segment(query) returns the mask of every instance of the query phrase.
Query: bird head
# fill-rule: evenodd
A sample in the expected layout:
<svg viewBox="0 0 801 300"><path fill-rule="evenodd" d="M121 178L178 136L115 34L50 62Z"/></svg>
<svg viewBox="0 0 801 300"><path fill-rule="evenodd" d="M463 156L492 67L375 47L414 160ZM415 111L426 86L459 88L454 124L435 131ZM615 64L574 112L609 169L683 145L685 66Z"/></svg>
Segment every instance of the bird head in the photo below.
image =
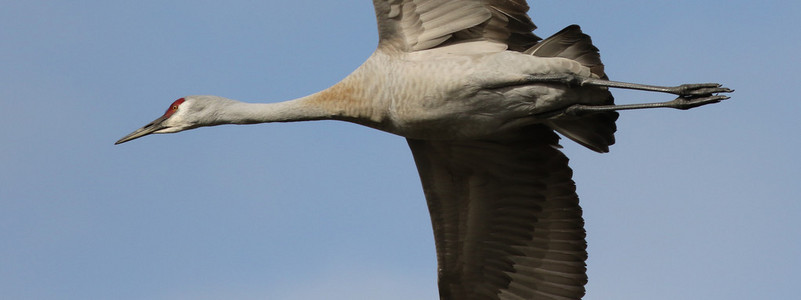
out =
<svg viewBox="0 0 801 300"><path fill-rule="evenodd" d="M221 101L222 98L210 96L188 96L174 101L168 108L163 115L155 120L118 140L115 144L119 144L139 138L150 134L173 133L191 129L203 126L209 126L213 125L214 113L216 103Z"/></svg>

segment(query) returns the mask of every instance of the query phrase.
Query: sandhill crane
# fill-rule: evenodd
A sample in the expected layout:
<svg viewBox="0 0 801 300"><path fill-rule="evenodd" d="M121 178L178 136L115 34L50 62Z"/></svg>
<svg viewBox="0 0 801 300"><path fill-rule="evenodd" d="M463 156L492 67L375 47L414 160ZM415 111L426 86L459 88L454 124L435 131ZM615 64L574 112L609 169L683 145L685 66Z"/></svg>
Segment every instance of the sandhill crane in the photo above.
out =
<svg viewBox="0 0 801 300"><path fill-rule="evenodd" d="M580 299L585 293L587 255L582 213L566 157L558 150L557 132L592 150L605 153L614 142L616 110L661 107L686 109L729 99L721 94L733 91L718 84L693 84L665 87L610 81L606 76L597 49L577 25L571 25L543 41L531 32L536 28L526 13L529 8L525 0L373 0L380 38L377 50L356 70L334 86L309 96L278 103L246 103L215 96L187 96L174 101L161 117L117 141L116 145L153 133L171 133L205 126L317 120L344 120L406 137L419 171L433 225L438 262L440 299ZM675 101L615 106L609 88L621 88L677 94Z"/></svg>

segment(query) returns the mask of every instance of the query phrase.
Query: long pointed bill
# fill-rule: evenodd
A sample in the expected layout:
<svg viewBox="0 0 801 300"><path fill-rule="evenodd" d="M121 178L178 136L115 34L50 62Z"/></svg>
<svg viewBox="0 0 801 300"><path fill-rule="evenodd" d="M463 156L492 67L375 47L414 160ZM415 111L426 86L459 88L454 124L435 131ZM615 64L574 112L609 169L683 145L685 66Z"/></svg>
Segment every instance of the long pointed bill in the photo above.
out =
<svg viewBox="0 0 801 300"><path fill-rule="evenodd" d="M159 118L139 129L125 136L116 142L115 145L119 144L139 138L148 135L157 131L161 129L166 128L162 124L164 120L166 120L169 116L166 115Z"/></svg>

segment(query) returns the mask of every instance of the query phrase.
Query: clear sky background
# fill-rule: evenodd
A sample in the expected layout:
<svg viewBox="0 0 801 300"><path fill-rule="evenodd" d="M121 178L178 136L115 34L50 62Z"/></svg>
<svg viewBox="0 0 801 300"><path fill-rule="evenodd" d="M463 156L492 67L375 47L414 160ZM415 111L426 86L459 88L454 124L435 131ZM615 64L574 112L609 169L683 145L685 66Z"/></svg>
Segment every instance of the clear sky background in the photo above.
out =
<svg viewBox="0 0 801 300"><path fill-rule="evenodd" d="M158 1L2 1L0 12L0 299L437 299L434 246L429 218L412 158L403 138L348 123L334 121L206 128L173 135L155 135L114 147L115 140L161 115L172 101L188 94L213 94L246 101L272 102L301 96L329 87L353 70L372 53L378 40L370 1ZM801 268L801 191L799 69L801 4L797 1L529 1L538 36L545 37L572 23L580 24L600 49L611 79L664 85L716 81L737 90L728 102L687 111L657 110L622 113L616 143L608 154L597 154L563 139L584 209L589 247L587 299L790 299L797 297ZM670 95L615 91L617 103L671 100Z"/></svg>

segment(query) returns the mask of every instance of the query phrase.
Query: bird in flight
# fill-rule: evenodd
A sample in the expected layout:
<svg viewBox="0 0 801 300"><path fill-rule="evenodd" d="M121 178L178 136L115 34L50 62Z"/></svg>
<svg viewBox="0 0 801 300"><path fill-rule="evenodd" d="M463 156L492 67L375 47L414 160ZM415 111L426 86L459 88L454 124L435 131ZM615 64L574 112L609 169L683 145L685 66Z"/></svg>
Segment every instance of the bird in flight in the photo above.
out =
<svg viewBox="0 0 801 300"><path fill-rule="evenodd" d="M579 299L585 294L587 253L582 212L566 156L559 150L558 133L596 152L606 152L613 143L619 110L665 107L687 109L725 100L732 90L713 83L655 86L608 80L596 47L577 25L572 25L543 40L531 32L536 28L527 14L529 7L525 0L373 0L380 39L375 52L354 72L335 85L312 95L277 103L247 103L216 96L187 96L174 101L161 117L117 141L116 145L154 133L172 133L205 126L340 119L406 137L418 169L433 225L437 256L440 299L459 300L488 299ZM609 88L620 88L674 94L675 100L654 103L615 105Z"/></svg>

